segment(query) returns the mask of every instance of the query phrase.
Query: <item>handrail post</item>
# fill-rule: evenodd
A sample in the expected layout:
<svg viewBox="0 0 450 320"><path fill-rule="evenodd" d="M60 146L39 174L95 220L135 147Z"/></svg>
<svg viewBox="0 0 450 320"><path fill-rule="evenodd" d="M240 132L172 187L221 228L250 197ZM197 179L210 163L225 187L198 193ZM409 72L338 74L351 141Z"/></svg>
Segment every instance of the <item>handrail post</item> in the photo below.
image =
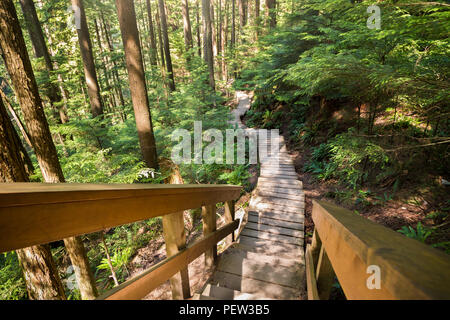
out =
<svg viewBox="0 0 450 320"><path fill-rule="evenodd" d="M186 237L184 225L183 211L170 214L162 217L163 223L163 231L166 247L167 257L173 256L186 247ZM173 276L170 280L172 291L172 298L175 300L180 300L190 298L190 293L188 269L187 267L179 271L175 276Z"/></svg>
<svg viewBox="0 0 450 320"><path fill-rule="evenodd" d="M328 300L331 292L332 286L334 282L335 274L331 263L325 250L324 246L321 246L319 257L317 264L316 273L316 279L318 292L320 300Z"/></svg>
<svg viewBox="0 0 450 320"><path fill-rule="evenodd" d="M314 268L316 270L318 265L319 255L321 250L322 244L321 240L316 228L314 228L313 235L310 248L311 252L312 259Z"/></svg>
<svg viewBox="0 0 450 320"><path fill-rule="evenodd" d="M230 223L234 221L235 217L235 201L233 200L231 201L226 201L225 204L225 215L224 213L225 221L226 223ZM227 244L230 244L235 241L235 235L234 230L229 237L228 235L226 242L227 242Z"/></svg>
<svg viewBox="0 0 450 320"><path fill-rule="evenodd" d="M216 223L216 205L208 205L202 207L203 231L203 236L207 236L209 234L217 230ZM205 265L208 269L214 266L217 256L217 244L214 247L206 251L205 252Z"/></svg>

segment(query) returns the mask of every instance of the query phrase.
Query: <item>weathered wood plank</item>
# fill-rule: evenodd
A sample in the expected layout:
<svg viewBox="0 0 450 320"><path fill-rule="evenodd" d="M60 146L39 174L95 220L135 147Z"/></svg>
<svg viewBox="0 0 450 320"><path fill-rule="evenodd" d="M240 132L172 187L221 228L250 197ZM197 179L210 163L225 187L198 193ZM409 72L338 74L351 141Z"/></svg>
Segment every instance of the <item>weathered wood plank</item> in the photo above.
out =
<svg viewBox="0 0 450 320"><path fill-rule="evenodd" d="M248 215L248 222L252 222L254 223L272 226L278 227L289 228L289 229L303 231L304 227L305 226L301 223L291 222L263 217L259 217L254 215Z"/></svg>
<svg viewBox="0 0 450 320"><path fill-rule="evenodd" d="M253 215L258 217L262 217L291 222L299 223L303 224L304 222L304 216L300 214L284 213L279 213L267 211L257 211L251 210L247 213L250 215Z"/></svg>
<svg viewBox="0 0 450 320"><path fill-rule="evenodd" d="M267 232L275 234L283 235L300 238L303 238L303 232L301 231L291 229L278 226L269 225L256 223L248 221L245 227L253 230Z"/></svg>
<svg viewBox="0 0 450 320"><path fill-rule="evenodd" d="M295 259L301 262L303 261L303 255L304 257L303 246L276 242L269 240L261 239L240 235L238 241L241 249L244 249L251 252L260 253L268 255L275 255L282 258Z"/></svg>
<svg viewBox="0 0 450 320"><path fill-rule="evenodd" d="M70 184L0 183L0 253L39 244L46 243L69 237L95 232L108 228L198 207L237 199L240 194L241 187L230 186L198 185L110 185Z"/></svg>
<svg viewBox="0 0 450 320"><path fill-rule="evenodd" d="M203 232L203 234L206 236L216 231L217 226L216 217L216 205L210 205L202 207ZM213 247L205 252L205 265L209 268L213 267L216 261L217 257L217 246L213 246Z"/></svg>
<svg viewBox="0 0 450 320"><path fill-rule="evenodd" d="M184 225L183 211L179 212L163 216L162 220L163 224L163 234L166 246L167 257L173 256L186 247L186 235ZM182 269L170 279L172 294L172 298L175 300L182 300L190 297L190 292L188 268L187 267Z"/></svg>
<svg viewBox="0 0 450 320"><path fill-rule="evenodd" d="M302 245L303 244L303 240L302 238L298 238L287 236L269 233L267 232L259 231L246 228L244 228L241 233L242 235L256 238L270 240L282 243L286 243L298 245Z"/></svg>
<svg viewBox="0 0 450 320"><path fill-rule="evenodd" d="M311 248L309 244L307 245L306 254L306 276L307 290L308 300L320 300L317 288L317 284L316 282L314 264L313 259L311 253Z"/></svg>

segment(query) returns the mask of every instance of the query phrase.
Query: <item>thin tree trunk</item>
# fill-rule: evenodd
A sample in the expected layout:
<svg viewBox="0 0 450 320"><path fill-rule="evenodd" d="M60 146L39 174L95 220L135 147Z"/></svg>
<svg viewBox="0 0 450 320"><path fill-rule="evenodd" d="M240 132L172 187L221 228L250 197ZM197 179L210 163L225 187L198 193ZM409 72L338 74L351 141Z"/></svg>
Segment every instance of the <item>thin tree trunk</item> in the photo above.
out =
<svg viewBox="0 0 450 320"><path fill-rule="evenodd" d="M140 144L143 157L148 167L158 169L156 145L154 136L152 122L143 66L142 57L136 20L134 4L132 0L116 0L117 11L122 35L130 86L130 90L135 114L136 122Z"/></svg>
<svg viewBox="0 0 450 320"><path fill-rule="evenodd" d="M209 84L212 89L215 90L214 67L214 62L212 44L212 28L210 16L210 0L202 0L202 9L203 31L203 57L205 61L208 66L209 74Z"/></svg>
<svg viewBox="0 0 450 320"><path fill-rule="evenodd" d="M200 12L199 0L196 0L196 18L197 26L196 30L197 36L198 56L201 57L202 55L201 34L200 30L201 28L200 20L200 16L199 12Z"/></svg>
<svg viewBox="0 0 450 320"><path fill-rule="evenodd" d="M265 0L266 12L265 12L269 28L272 28L276 26L276 0Z"/></svg>
<svg viewBox="0 0 450 320"><path fill-rule="evenodd" d="M214 15L215 0L210 0L210 10L211 30L212 45L213 51L213 58L216 59L218 53L217 42L216 32L215 23L215 13Z"/></svg>
<svg viewBox="0 0 450 320"><path fill-rule="evenodd" d="M181 0L182 2L182 6L183 24L185 47L186 51L192 50L193 46L193 39L192 35L191 24L189 14L189 7L188 0Z"/></svg>
<svg viewBox="0 0 450 320"><path fill-rule="evenodd" d="M260 28L260 0L255 0L255 26L256 30L255 35L255 39L258 40L260 33L259 26Z"/></svg>
<svg viewBox="0 0 450 320"><path fill-rule="evenodd" d="M170 46L169 42L167 22L165 10L164 0L158 0L160 19L161 26L164 45L164 49L167 71L169 79L169 88L171 91L175 91L175 84L173 70L172 62L170 52Z"/></svg>
<svg viewBox="0 0 450 320"><path fill-rule="evenodd" d="M151 8L151 4L150 0L146 0L149 27L150 45L150 59L151 65L156 66L157 64L157 48L154 28L152 15Z"/></svg>
<svg viewBox="0 0 450 320"><path fill-rule="evenodd" d="M46 87L46 94L53 109L59 110L56 119L61 123L66 123L68 120L67 115L61 105L62 98L58 88L55 84L51 82L50 76L54 69L53 65L47 45L45 41L44 36L37 14L35 6L32 0L20 0L20 4L24 15L27 28L32 44L32 45L36 58L42 58L44 59L49 78Z"/></svg>
<svg viewBox="0 0 450 320"><path fill-rule="evenodd" d="M103 231L101 232L100 232L102 244L103 244L105 252L107 258L107 262L110 269L111 273L115 286L118 286L119 284L115 271L112 264L108 248L105 240L104 237Z"/></svg>
<svg viewBox="0 0 450 320"><path fill-rule="evenodd" d="M27 52L25 43L14 6L11 0L5 0L0 2L0 44L5 65L11 79L23 113L25 122L29 131L30 139L45 181L49 183L59 183L64 182L64 178L55 147L43 109L43 107L29 57ZM90 267L87 261L86 255L80 239L76 237L74 238L65 239L65 243L71 243L76 242L81 243L81 249L76 252L71 252L68 248L68 253L75 268L78 282L83 299L89 299L94 298L97 294L94 277L89 275ZM89 290L82 290L85 288Z"/></svg>
<svg viewBox="0 0 450 320"><path fill-rule="evenodd" d="M242 32L244 27L246 26L247 22L247 0L239 0L239 4L238 2L239 8L240 26L241 34Z"/></svg>
<svg viewBox="0 0 450 320"><path fill-rule="evenodd" d="M98 81L92 49L92 45L83 4L83 0L72 0L72 7L79 12L80 24L81 29L77 29L79 43L83 64L85 76L91 108L91 112L94 118L103 114L103 105L100 94L100 89Z"/></svg>
<svg viewBox="0 0 450 320"><path fill-rule="evenodd" d="M221 48L222 46L222 72L223 80L226 81L228 80L228 73L226 60L225 58L227 53L228 33L228 20L229 6L229 2L228 0L224 0L225 4L224 25L222 29L222 34L221 38L222 42Z"/></svg>

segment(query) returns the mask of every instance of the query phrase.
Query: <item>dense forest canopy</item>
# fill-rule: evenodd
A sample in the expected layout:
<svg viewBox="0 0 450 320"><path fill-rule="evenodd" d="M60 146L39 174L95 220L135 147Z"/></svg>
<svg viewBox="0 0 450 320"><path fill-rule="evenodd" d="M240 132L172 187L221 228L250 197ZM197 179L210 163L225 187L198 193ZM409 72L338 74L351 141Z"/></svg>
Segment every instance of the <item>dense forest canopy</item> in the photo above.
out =
<svg viewBox="0 0 450 320"><path fill-rule="evenodd" d="M377 2L345 0L134 0L1 0L0 123L0 181L103 183L169 183L175 173L186 183L222 183L242 185L251 193L250 177L253 173L249 164L183 164L177 167L170 160L173 145L171 134L177 129L194 130L194 121L202 121L203 128L228 129L236 89L253 92L253 105L243 120L250 127L277 129L287 138L290 148L304 154L304 160L297 169L309 173L315 182L328 186L330 191L323 195L364 215L402 202L421 209L412 219L390 219L387 226L449 253L450 248L448 184L450 180L449 133L450 93L450 6L444 1L390 0ZM0 299L39 299L34 282L46 276L27 273L26 258L30 255L56 275L55 279L46 279L51 290L46 297L75 299L92 298L129 278L131 262L139 250L162 236L161 219L145 221L53 244L0 255ZM191 212L191 223L194 231L199 212ZM4 165L10 158L16 165Z"/></svg>

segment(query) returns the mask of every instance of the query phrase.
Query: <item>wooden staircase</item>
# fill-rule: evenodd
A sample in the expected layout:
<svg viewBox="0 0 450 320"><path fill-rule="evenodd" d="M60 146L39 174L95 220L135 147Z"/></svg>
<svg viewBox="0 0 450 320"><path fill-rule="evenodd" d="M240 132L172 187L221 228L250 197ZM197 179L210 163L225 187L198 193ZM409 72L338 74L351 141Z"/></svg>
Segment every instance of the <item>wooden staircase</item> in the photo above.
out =
<svg viewBox="0 0 450 320"><path fill-rule="evenodd" d="M206 300L216 299L225 300L243 300L276 299L290 300L301 299L305 297L304 223L304 195L301 182L297 180L297 176L290 156L286 151L286 147L281 136L278 144L281 146L279 154L279 162L269 160L261 164L260 176L249 206L247 221L236 242L230 245L218 258L216 269L202 292L195 295L193 299ZM265 145L270 146L270 136Z"/></svg>

